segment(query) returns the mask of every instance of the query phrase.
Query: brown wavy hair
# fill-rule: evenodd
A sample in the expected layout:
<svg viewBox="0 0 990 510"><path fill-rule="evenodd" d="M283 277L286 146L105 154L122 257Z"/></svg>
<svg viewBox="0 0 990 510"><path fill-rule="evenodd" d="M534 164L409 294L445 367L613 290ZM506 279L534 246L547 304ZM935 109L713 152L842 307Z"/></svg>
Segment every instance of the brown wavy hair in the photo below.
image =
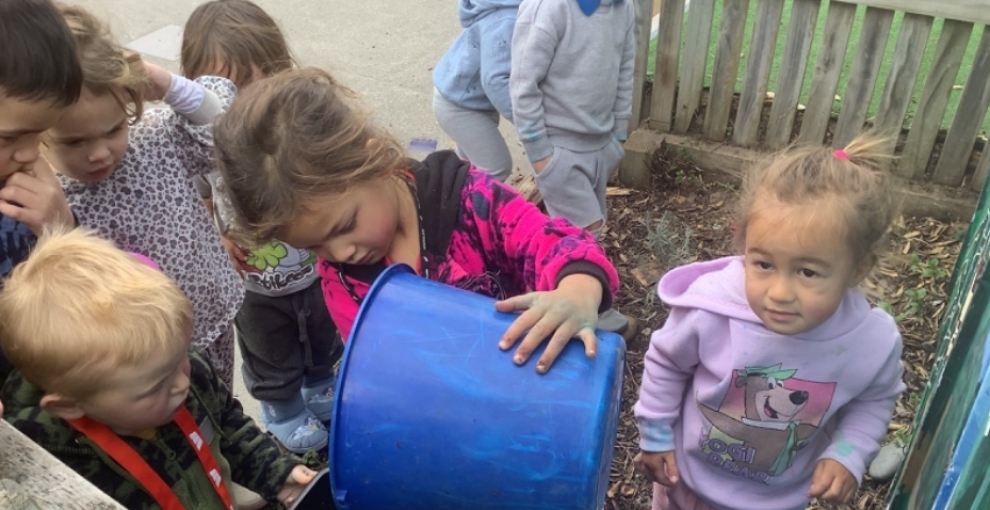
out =
<svg viewBox="0 0 990 510"><path fill-rule="evenodd" d="M221 191L227 193L235 216L230 235L233 241L244 246L257 246L271 240L299 214L305 212L305 204L312 199L344 193L353 187L402 172L408 167L403 149L388 132L378 127L356 101L356 95L324 71L312 67L286 71L255 82L236 98L215 126L214 139L219 170L225 182Z"/></svg>
<svg viewBox="0 0 990 510"><path fill-rule="evenodd" d="M214 0L202 4L193 11L185 25L180 55L182 75L191 79L210 74L217 74L231 78L240 89L252 80L254 65L260 70L264 77L295 67L295 62L283 34L275 20L256 4L248 0Z"/></svg>
<svg viewBox="0 0 990 510"><path fill-rule="evenodd" d="M132 124L141 118L143 110L143 92L147 78L141 57L137 53L124 49L115 42L107 26L87 10L76 6L62 6L60 10L74 38L77 53L83 73L83 86L90 92L98 96L111 94L126 113Z"/></svg>

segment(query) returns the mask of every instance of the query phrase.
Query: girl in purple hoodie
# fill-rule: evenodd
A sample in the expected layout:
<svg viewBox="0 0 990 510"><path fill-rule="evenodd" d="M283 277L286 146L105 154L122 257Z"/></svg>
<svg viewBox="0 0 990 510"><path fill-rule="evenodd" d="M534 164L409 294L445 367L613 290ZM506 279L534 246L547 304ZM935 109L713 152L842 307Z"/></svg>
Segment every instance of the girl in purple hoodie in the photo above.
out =
<svg viewBox="0 0 990 510"><path fill-rule="evenodd" d="M495 306L502 312L523 311L500 340L499 347L506 350L523 338L513 357L516 364L523 364L546 337L551 340L535 366L543 373L573 336L583 340L587 356L595 356L597 315L609 307L618 284L616 272L590 233L563 220L552 220L511 189L447 150L432 154L420 163L406 158L395 139L376 127L349 97L354 94L317 69L290 70L256 82L237 97L215 128L218 164L234 214L231 237L250 246L277 238L295 247L316 252L327 308L343 339L348 338L361 303L375 277L391 263L406 263L426 278L501 299Z"/></svg>
<svg viewBox="0 0 990 510"><path fill-rule="evenodd" d="M641 437L637 466L654 484L653 509L732 509L803 510L811 497L846 502L855 494L866 466L878 450L902 389L901 336L891 315L870 306L857 286L875 266L877 247L896 214L896 203L879 157L882 141L862 136L840 151L815 146L784 152L749 174L742 195L735 242L742 255L680 267L663 276L657 293L672 309L665 325L652 336L635 413Z"/></svg>

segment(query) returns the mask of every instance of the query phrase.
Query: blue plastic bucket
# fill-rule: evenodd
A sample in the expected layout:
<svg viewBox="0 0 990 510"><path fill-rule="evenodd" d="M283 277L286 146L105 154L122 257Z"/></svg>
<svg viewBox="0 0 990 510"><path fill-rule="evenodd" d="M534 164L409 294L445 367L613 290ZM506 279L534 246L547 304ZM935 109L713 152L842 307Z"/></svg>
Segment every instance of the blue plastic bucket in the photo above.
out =
<svg viewBox="0 0 990 510"><path fill-rule="evenodd" d="M621 400L625 347L619 335L600 332L596 359L586 359L581 342L572 341L545 376L533 369L539 352L523 367L512 364L512 352L502 352L497 342L516 316L495 312L492 299L416 277L406 266L393 266L380 276L365 299L348 342L340 368L330 442L331 485L340 510L427 509L599 509L604 507Z"/></svg>

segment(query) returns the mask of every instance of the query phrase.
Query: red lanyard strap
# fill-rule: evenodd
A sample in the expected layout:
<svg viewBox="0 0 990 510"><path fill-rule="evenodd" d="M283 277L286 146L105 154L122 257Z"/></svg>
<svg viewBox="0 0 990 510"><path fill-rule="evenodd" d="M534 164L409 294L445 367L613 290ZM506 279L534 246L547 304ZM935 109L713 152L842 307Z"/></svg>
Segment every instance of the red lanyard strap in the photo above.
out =
<svg viewBox="0 0 990 510"><path fill-rule="evenodd" d="M95 443L140 483L144 487L163 510L186 510L171 488L137 452L106 426L87 417L78 419L68 420L73 427ZM232 500L223 481L221 470L198 426L188 409L184 405L179 408L175 421L183 432L190 445L196 452L201 465L227 509L233 510Z"/></svg>

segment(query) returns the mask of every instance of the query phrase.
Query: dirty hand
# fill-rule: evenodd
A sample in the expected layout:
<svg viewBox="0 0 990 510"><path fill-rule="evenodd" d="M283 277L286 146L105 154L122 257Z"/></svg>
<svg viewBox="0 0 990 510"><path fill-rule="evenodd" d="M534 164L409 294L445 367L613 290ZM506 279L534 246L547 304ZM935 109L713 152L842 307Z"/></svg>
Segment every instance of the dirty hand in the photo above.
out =
<svg viewBox="0 0 990 510"><path fill-rule="evenodd" d="M143 92L143 99L149 101L162 101L172 85L172 73L164 68L160 66L144 61L143 63L146 74L146 80Z"/></svg>
<svg viewBox="0 0 990 510"><path fill-rule="evenodd" d="M313 479L317 473L301 464L295 466L284 484L277 494L277 499L286 506L290 506L301 494L305 488Z"/></svg>
<svg viewBox="0 0 990 510"><path fill-rule="evenodd" d="M679 482L679 471L676 463L674 450L664 452L641 452L636 455L634 459L634 464L637 470L641 472L651 482L658 483L667 487L672 487Z"/></svg>
<svg viewBox="0 0 990 510"><path fill-rule="evenodd" d="M812 477L812 481L808 496L835 502L849 502L858 490L858 483L851 473L840 463L831 459L823 459L818 461Z"/></svg>
<svg viewBox="0 0 990 510"><path fill-rule="evenodd" d="M63 225L68 228L75 227L75 219L69 207L59 181L45 160L39 158L29 170L16 172L8 178L4 186L0 191L0 213L26 225L35 235L40 236L46 226Z"/></svg>
<svg viewBox="0 0 990 510"><path fill-rule="evenodd" d="M547 292L534 292L497 302L496 309L501 312L524 311L506 331L499 343L499 347L504 350L511 348L525 331L530 330L514 353L513 361L518 365L524 364L545 338L550 337L549 343L536 365L536 370L541 373L547 372L554 361L567 344L576 335L584 342L586 355L590 358L595 357L597 340L594 332L603 291L602 285L597 278L584 274L572 274L561 280L556 290Z"/></svg>

